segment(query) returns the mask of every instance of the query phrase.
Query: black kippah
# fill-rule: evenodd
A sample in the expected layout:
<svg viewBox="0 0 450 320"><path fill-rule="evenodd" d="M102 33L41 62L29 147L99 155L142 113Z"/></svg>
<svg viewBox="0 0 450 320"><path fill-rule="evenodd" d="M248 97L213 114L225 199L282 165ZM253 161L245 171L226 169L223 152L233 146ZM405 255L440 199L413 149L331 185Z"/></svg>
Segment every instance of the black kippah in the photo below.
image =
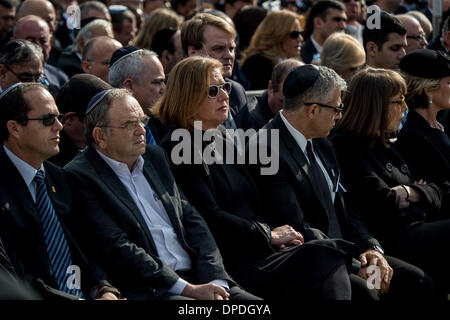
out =
<svg viewBox="0 0 450 320"><path fill-rule="evenodd" d="M284 97L290 98L295 97L299 95L307 90L313 86L317 79L319 74L319 70L317 66L309 64L297 67L291 70L285 80L283 86L283 93Z"/></svg>

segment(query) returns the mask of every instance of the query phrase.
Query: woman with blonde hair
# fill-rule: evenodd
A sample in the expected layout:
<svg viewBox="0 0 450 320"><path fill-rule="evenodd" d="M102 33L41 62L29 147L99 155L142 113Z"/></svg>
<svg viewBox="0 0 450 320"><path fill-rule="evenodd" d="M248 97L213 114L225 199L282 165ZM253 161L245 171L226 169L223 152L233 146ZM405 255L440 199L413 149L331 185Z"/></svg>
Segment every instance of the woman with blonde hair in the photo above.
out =
<svg viewBox="0 0 450 320"><path fill-rule="evenodd" d="M251 40L248 48L242 53L242 57L240 61L241 68L249 80L253 90L260 89L266 89L274 66L283 59L299 57L301 46L303 42L302 31L300 16L293 12L288 10L271 11L263 20L256 30Z"/></svg>
<svg viewBox="0 0 450 320"><path fill-rule="evenodd" d="M148 16L136 37L134 41L134 45L140 48L147 49L151 49L152 40L154 36L159 30L168 28L179 29L184 19L184 18L176 13L172 10L167 8L160 8L155 10Z"/></svg>
<svg viewBox="0 0 450 320"><path fill-rule="evenodd" d="M350 82L348 91L342 100L346 108L342 118L336 125L336 132L333 139L342 173L342 182L349 192L352 205L358 210L365 221L369 231L378 239L388 254L397 257L421 268L432 277L440 292L446 298L450 288L450 279L447 268L450 258L441 259L440 252L444 252L450 240L450 220L447 213L442 211L443 191L439 185L425 182L425 177L406 161L391 139L395 135L407 109L405 101L406 83L400 74L391 70L367 67L354 75Z"/></svg>
<svg viewBox="0 0 450 320"><path fill-rule="evenodd" d="M340 33L333 33L328 37L324 43L320 58L321 64L335 70L344 80L348 81L354 73L364 66L366 59L366 57L364 49L357 39L349 35Z"/></svg>
<svg viewBox="0 0 450 320"><path fill-rule="evenodd" d="M338 239L327 239L304 242L303 236L291 227L287 225L272 228L258 218L260 211L260 203L255 184L244 166L235 162L228 152L236 153L234 141L221 124L228 117L230 83L223 80L221 63L214 59L198 56L192 56L181 61L175 66L170 74L166 91L161 99L152 110L159 119L174 131L161 141L161 146L166 149L171 160L171 167L178 184L189 201L205 219L217 243L230 275L247 290L264 298L281 299L350 299L350 283L344 263L345 258L351 259L349 243ZM196 137L201 137L202 141L197 141Z"/></svg>

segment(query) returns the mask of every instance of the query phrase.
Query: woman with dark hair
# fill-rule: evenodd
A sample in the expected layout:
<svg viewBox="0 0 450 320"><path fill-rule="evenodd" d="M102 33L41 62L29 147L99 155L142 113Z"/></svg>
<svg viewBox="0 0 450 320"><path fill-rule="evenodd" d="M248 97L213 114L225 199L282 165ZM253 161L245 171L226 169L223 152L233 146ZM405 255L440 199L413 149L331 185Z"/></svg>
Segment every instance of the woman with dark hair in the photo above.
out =
<svg viewBox="0 0 450 320"><path fill-rule="evenodd" d="M354 205L359 209L367 224L369 229L382 244L388 253L420 267L434 278L437 286L441 287L443 293L447 293L450 283L447 268L450 258L442 254L450 241L450 220L443 219L441 210L442 189L434 183L426 183L423 179L404 159L390 139L395 134L407 108L405 101L406 84L402 77L394 71L369 67L357 73L351 80L348 91L343 100L346 110L342 118L337 124L333 139L342 171L342 180L345 187L349 189Z"/></svg>
<svg viewBox="0 0 450 320"><path fill-rule="evenodd" d="M401 60L400 67L408 86L408 92L406 100L410 109L406 122L399 134L396 144L406 159L426 177L428 181L442 182L450 179L450 139L444 130L444 126L438 121L437 116L440 111L450 110L450 58L445 54L431 50L425 49L412 51Z"/></svg>
<svg viewBox="0 0 450 320"><path fill-rule="evenodd" d="M287 225L271 228L258 218L260 210L256 188L250 176L242 165L236 164L237 151L234 147L234 141L221 124L228 116L228 96L232 87L222 78L220 61L209 58L195 56L184 59L176 65L170 74L166 91L160 101L152 108L152 112L166 125L174 131L160 143L168 152L172 162L172 170L179 185L188 199L205 219L215 238L230 274L246 288L265 298L274 299L350 299L350 284L346 267L344 261L350 263L353 244L342 240L330 239L317 240L304 243L303 237L298 231ZM183 137L180 143L172 141ZM320 231L310 229L307 231L320 233ZM197 141L197 137L205 141Z"/></svg>

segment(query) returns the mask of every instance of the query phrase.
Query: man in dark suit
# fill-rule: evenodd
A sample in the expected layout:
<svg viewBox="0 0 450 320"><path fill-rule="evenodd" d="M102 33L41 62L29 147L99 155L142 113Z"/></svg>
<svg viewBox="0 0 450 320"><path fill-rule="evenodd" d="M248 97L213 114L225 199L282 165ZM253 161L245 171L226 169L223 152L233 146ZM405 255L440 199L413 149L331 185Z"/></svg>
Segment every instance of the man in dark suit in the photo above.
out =
<svg viewBox="0 0 450 320"><path fill-rule="evenodd" d="M0 222L2 238L7 252L19 277L24 279L46 298L55 299L102 298L117 299L118 290L110 286L106 280L106 276L80 249L78 242L78 224L72 210L73 199L71 190L63 170L44 160L58 153L59 133L62 128L61 118L53 98L49 92L43 85L34 83L18 83L4 91L0 97L0 122L3 145L0 149L0 194L1 218Z"/></svg>
<svg viewBox="0 0 450 320"><path fill-rule="evenodd" d="M268 131L260 131L249 143L248 152L255 152L256 148L267 148L272 156L279 156L279 170L273 175L261 175L255 167L250 167L262 194L265 219L274 225L287 224L298 230L303 230L307 226L319 229L331 238L342 238L355 242L358 248L358 262L355 258L353 273L350 277L355 299L368 295L374 298L379 298L373 290L367 290L369 284L378 277L371 276L374 269L379 271L378 280L373 283L379 295L387 292L386 296L406 297L409 293L411 297L426 296L434 292L432 281L419 269L394 258L389 258L389 264L384 256L384 252L377 240L373 238L353 208L344 188L340 183L340 172L332 144L326 139L336 120L340 118L343 107L341 103L341 94L346 88L345 81L329 68L304 65L293 69L287 77L283 85L284 107L264 128ZM270 136L267 141L272 141L271 136L276 131L280 139L266 144L260 137L266 133ZM390 264L395 268L395 285L391 286L393 270Z"/></svg>
<svg viewBox="0 0 450 320"><path fill-rule="evenodd" d="M229 106L230 110L228 119L223 123L228 129L245 128L250 127L250 119L247 104L248 103L244 88L237 82L230 79L235 61L235 50L236 46L235 42L236 34L234 27L222 18L208 13L202 13L183 23L181 30L181 38L184 56L190 56L197 55L208 56L216 59L221 62L223 67L222 72L225 81L232 82L232 89L229 96Z"/></svg>
<svg viewBox="0 0 450 320"><path fill-rule="evenodd" d="M100 263L127 297L139 299L203 299L207 300L238 299L254 299L258 298L239 288L230 278L224 268L221 255L207 225L200 215L186 200L179 190L169 167L169 161L164 151L158 147L146 144L144 127L148 120L137 100L125 89L114 89L101 92L93 98L87 109L85 117L88 149L70 163L65 168L79 192L79 202L83 207L82 221L89 245Z"/></svg>
<svg viewBox="0 0 450 320"><path fill-rule="evenodd" d="M346 28L346 21L347 19L345 6L340 2L333 0L320 0L322 1L315 2L311 9L307 19L304 36L305 40L302 46L300 54L303 62L307 64L311 63L320 64L320 55L324 43L330 34L337 32L343 32Z"/></svg>

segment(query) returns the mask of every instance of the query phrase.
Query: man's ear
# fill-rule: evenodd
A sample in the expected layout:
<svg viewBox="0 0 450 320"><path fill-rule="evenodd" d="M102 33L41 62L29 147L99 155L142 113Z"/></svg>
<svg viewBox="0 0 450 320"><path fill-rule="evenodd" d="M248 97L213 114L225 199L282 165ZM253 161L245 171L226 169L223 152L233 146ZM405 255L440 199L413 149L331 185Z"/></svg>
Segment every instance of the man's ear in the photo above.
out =
<svg viewBox="0 0 450 320"><path fill-rule="evenodd" d="M86 74L91 67L90 64L91 63L85 60L84 60L82 61L81 62L81 67Z"/></svg>
<svg viewBox="0 0 450 320"><path fill-rule="evenodd" d="M319 28L323 25L324 21L319 17L315 17L313 20L313 27L314 25L313 29Z"/></svg>
<svg viewBox="0 0 450 320"><path fill-rule="evenodd" d="M167 50L163 50L161 54L159 59L160 59L161 64L164 66L168 65L169 61L170 62L172 54Z"/></svg>
<svg viewBox="0 0 450 320"><path fill-rule="evenodd" d="M103 129L99 127L95 127L92 132L92 135L94 140L96 144L100 149L104 149L107 147L107 143L105 139L106 135L106 133Z"/></svg>
<svg viewBox="0 0 450 320"><path fill-rule="evenodd" d="M189 46L188 47L188 56L201 55L202 55L201 48L200 50L195 48L195 47L191 45Z"/></svg>
<svg viewBox="0 0 450 320"><path fill-rule="evenodd" d="M20 126L17 121L13 120L9 120L6 125L10 136L14 136L17 140L20 136L21 129Z"/></svg>
<svg viewBox="0 0 450 320"><path fill-rule="evenodd" d="M128 78L126 78L123 82L121 87L128 90L129 91L133 93L134 83L134 81L132 79Z"/></svg>
<svg viewBox="0 0 450 320"><path fill-rule="evenodd" d="M369 41L366 45L366 49L367 55L371 55L369 56L374 57L376 54L378 50L378 48L377 44L371 41Z"/></svg>
<svg viewBox="0 0 450 320"><path fill-rule="evenodd" d="M5 81L6 74L8 70L4 64L0 64L0 81L3 82Z"/></svg>
<svg viewBox="0 0 450 320"><path fill-rule="evenodd" d="M268 89L268 95L271 96L274 94L273 88L271 80L269 80L268 86L267 91Z"/></svg>
<svg viewBox="0 0 450 320"><path fill-rule="evenodd" d="M305 106L306 110L305 108L306 117L310 119L313 119L318 112L319 111L318 108L317 104L311 104L313 105L309 105Z"/></svg>

